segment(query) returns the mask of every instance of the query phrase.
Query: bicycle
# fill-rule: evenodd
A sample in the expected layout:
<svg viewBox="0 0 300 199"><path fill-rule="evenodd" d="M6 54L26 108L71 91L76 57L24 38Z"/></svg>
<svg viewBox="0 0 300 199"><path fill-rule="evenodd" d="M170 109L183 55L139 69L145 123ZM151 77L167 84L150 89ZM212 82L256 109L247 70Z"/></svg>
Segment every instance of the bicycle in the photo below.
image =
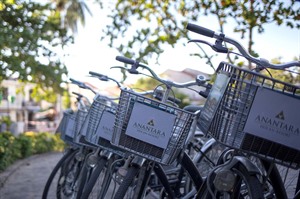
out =
<svg viewBox="0 0 300 199"><path fill-rule="evenodd" d="M74 190L74 186L77 186L78 182L84 174L82 174L82 169L84 157L92 150L92 146L83 146L82 144L74 142L75 137L80 129L85 116L86 110L89 108L90 104L87 98L80 94L75 92L72 94L76 95L77 105L77 111L68 110L64 111L62 119L56 132L61 134L61 138L70 146L66 149L66 153L64 155L54 168L49 177L45 185L43 192L42 198L47 198L48 193L51 186L55 186L53 180L57 178L56 193L57 198L69 197L75 194ZM89 87L82 83L75 80L71 79L72 83L76 84L82 88L89 89ZM57 177L55 176L60 175Z"/></svg>
<svg viewBox="0 0 300 199"><path fill-rule="evenodd" d="M99 189L99 193L96 193L97 197L104 198L107 191L115 173L117 176L117 171L122 164L124 156L124 152L110 144L111 137L115 112L115 108L116 104L112 102L112 98L108 98L97 94L89 110L81 129L80 135L85 135L85 140L89 143L93 143L97 147L96 151L88 155L86 159L86 164L90 170L89 177L85 180L80 182L79 192L78 190L77 198L88 198L92 193L93 189ZM90 71L89 73L90 75L99 79L102 81L107 81L111 80L117 83L118 87L123 87L120 83L113 79L101 74L94 72ZM140 95L152 94L154 91L139 92ZM96 187L96 181L102 181L101 186ZM116 169L111 169L116 166L116 160L119 164ZM113 172L110 170L114 170Z"/></svg>
<svg viewBox="0 0 300 199"><path fill-rule="evenodd" d="M269 95L279 96L283 98L295 97L294 105L297 104L297 99L299 87L257 73L265 68L282 69L294 66L300 66L300 62L296 61L283 64L270 64L267 60L255 58L248 54L241 44L234 40L227 37L223 34L218 34L208 29L192 24L188 24L187 29L199 34L216 39L216 44L211 44L202 40L192 40L189 42L197 42L207 44L214 50L221 53L233 53L221 44L224 42L229 43L236 47L241 54L237 54L256 64L256 71L251 71L234 66L234 65L222 62L217 69L217 80L220 84L214 84L212 90L202 111L199 118L199 126L203 131L208 133L219 142L234 150L229 150L234 152L224 153L224 159L220 163L210 174L203 186L198 192L197 198L210 197L219 197L223 194L228 196L229 193L234 194L232 190L238 187L238 193L241 189L243 184L240 183L236 185L231 180L227 180L221 177L227 173L222 168L227 168L228 163L236 157L246 157L250 155L255 157L262 164L253 172L261 178L258 184L271 187L266 190L262 190L258 187L250 190L250 194L254 194L263 199L265 193L268 197L287 198L285 189L280 175L275 164L282 165L287 168L299 168L300 161L299 150L295 144L290 148L288 143L283 143L269 136L262 137L258 132L267 132L264 129L254 130L255 123L253 120L254 111L267 110L258 104L262 104L267 107L275 107L270 104L263 103L263 98ZM239 170L239 173L245 178L251 177L245 171ZM227 187L223 187L219 184L222 180L231 185ZM247 183L249 187L254 185L251 179L246 179L245 184ZM299 197L299 185L296 190L297 194L295 197ZM234 178L229 171L227 174ZM280 152L281 148L285 153ZM248 118L252 118L252 123Z"/></svg>
<svg viewBox="0 0 300 199"><path fill-rule="evenodd" d="M173 187L179 180L170 184L167 174L169 167L177 171L173 164L180 164L190 175L195 186L199 188L202 183L202 178L199 174L195 166L190 158L184 151L190 127L193 121L194 114L163 103L167 101L172 87L184 88L195 85L202 86L206 86L206 81L198 77L196 81L181 84L165 80L159 77L146 65L125 57L117 56L116 59L127 64L130 64L131 68L124 68L132 74L139 74L138 67L145 69L150 72L151 76L166 86L166 90L162 98L162 102L156 101L139 95L127 89L122 89L116 116L115 125L112 144L117 146L127 151L129 155L134 154L134 155L127 165L127 173L114 198L123 198L130 186L133 187L133 197L138 198L144 197L146 193L155 195L151 187L151 178L154 174L162 185L164 189L164 196L172 198L176 197ZM160 114L166 114L161 118L160 125L172 124L176 126L171 126L169 130L162 130L156 131L163 133L158 135L164 137L164 131L171 132L171 140L168 135L164 140L165 144L147 140L147 136L135 134L133 129L129 126L132 124L137 126L137 123L150 122L148 125L152 125L152 122L157 123L159 129L159 123L157 120ZM150 115L155 115L156 120L147 118ZM177 122L168 121L170 116ZM147 112L147 115L139 115L140 112ZM145 119L145 121L140 121L140 119ZM137 178L135 182L135 175ZM149 189L147 191L147 184Z"/></svg>

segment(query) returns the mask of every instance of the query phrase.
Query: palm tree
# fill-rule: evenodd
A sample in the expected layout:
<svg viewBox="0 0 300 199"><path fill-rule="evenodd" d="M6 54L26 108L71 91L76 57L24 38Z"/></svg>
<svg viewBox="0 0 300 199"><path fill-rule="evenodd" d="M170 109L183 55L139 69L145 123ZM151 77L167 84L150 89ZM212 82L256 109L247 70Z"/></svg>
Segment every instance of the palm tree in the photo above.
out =
<svg viewBox="0 0 300 199"><path fill-rule="evenodd" d="M61 13L63 24L65 27L69 28L74 32L72 33L77 33L78 27L78 25L77 27L79 21L83 26L85 25L86 13L85 11L92 16L92 14L86 3L82 0L52 0L55 4L57 10Z"/></svg>

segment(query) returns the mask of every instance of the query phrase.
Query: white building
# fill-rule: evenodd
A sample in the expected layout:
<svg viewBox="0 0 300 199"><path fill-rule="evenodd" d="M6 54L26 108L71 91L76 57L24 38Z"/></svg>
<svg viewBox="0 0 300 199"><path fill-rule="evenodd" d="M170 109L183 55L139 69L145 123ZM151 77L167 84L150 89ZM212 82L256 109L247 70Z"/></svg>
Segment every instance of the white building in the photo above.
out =
<svg viewBox="0 0 300 199"><path fill-rule="evenodd" d="M13 124L12 128L7 130L12 130L14 134L18 134L30 130L36 130L41 131L48 130L43 126L49 126L40 122L36 122L36 115L39 111L47 108L54 105L44 101L37 103L31 98L30 94L35 85L30 83L23 83L16 80L3 80L0 86L1 97L2 99L0 102L0 119L4 116L9 116ZM61 110L59 101L55 106L56 110ZM57 98L60 100L60 97ZM38 114L42 114L41 112Z"/></svg>

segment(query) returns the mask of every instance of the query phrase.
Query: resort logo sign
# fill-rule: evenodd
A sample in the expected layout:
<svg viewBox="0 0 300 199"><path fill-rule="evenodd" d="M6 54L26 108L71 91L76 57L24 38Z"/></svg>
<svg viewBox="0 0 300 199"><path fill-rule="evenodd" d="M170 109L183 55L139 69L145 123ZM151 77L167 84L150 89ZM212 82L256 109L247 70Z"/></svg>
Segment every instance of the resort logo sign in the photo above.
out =
<svg viewBox="0 0 300 199"><path fill-rule="evenodd" d="M300 116L299 110L300 106L299 100L276 91L271 90L266 88L259 88L257 92L250 111L244 130L246 132L269 140L287 146L291 147L295 149L300 149L299 141L300 137L300 124L299 120Z"/></svg>
<svg viewBox="0 0 300 199"><path fill-rule="evenodd" d="M162 110L157 109L154 107L142 103L136 102L134 105L127 127L126 131L126 135L128 135L137 139L143 141L161 148L166 148L170 137L172 133L173 128L176 117L174 114L171 114Z"/></svg>
<svg viewBox="0 0 300 199"><path fill-rule="evenodd" d="M284 113L282 110L279 114L275 115L274 119L267 116L259 115L256 116L255 120L260 127L260 128L267 129L275 133L278 133L284 136L289 137L295 135L300 135L300 130L298 126L295 126L292 124L285 122L284 117Z"/></svg>
<svg viewBox="0 0 300 199"><path fill-rule="evenodd" d="M151 126L154 126L154 120L152 118L147 124Z"/></svg>
<svg viewBox="0 0 300 199"><path fill-rule="evenodd" d="M281 112L276 115L276 117L277 119L284 120L285 116L284 118L284 114L282 110Z"/></svg>
<svg viewBox="0 0 300 199"><path fill-rule="evenodd" d="M113 131L115 116L114 114L108 111L104 111L100 120L100 122L97 131L97 135L100 137L110 141L112 140Z"/></svg>
<svg viewBox="0 0 300 199"><path fill-rule="evenodd" d="M154 121L152 118L147 124L143 124L136 122L133 124L133 128L134 126L138 132L139 131L141 133L148 134L146 135L152 136L158 139L162 138L166 136L166 133L163 131L157 128L156 129L154 125Z"/></svg>

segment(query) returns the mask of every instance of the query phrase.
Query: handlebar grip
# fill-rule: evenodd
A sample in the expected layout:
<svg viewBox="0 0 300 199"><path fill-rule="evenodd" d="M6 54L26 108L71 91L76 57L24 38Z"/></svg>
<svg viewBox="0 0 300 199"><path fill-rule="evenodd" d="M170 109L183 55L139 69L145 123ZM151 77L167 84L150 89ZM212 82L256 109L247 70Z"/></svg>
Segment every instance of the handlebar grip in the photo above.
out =
<svg viewBox="0 0 300 199"><path fill-rule="evenodd" d="M133 65L136 61L128 58L127 57L117 56L116 55L116 60L117 60L124 63Z"/></svg>
<svg viewBox="0 0 300 199"><path fill-rule="evenodd" d="M101 77L99 78L106 76L104 75L96 72L90 71L89 70L89 74L92 75L99 77Z"/></svg>
<svg viewBox="0 0 300 199"><path fill-rule="evenodd" d="M84 96L76 92L72 92L72 94L77 95L78 97L82 97Z"/></svg>
<svg viewBox="0 0 300 199"><path fill-rule="evenodd" d="M108 76L98 73L91 71L89 71L89 74L93 76L98 78L99 80L104 81L108 81L109 77L108 79Z"/></svg>
<svg viewBox="0 0 300 199"><path fill-rule="evenodd" d="M193 32L209 37L213 38L215 33L215 32L209 29L199 26L194 24L188 23L186 29Z"/></svg>
<svg viewBox="0 0 300 199"><path fill-rule="evenodd" d="M78 84L82 84L82 83L78 81L73 79L74 78L70 78L70 81L73 83Z"/></svg>

